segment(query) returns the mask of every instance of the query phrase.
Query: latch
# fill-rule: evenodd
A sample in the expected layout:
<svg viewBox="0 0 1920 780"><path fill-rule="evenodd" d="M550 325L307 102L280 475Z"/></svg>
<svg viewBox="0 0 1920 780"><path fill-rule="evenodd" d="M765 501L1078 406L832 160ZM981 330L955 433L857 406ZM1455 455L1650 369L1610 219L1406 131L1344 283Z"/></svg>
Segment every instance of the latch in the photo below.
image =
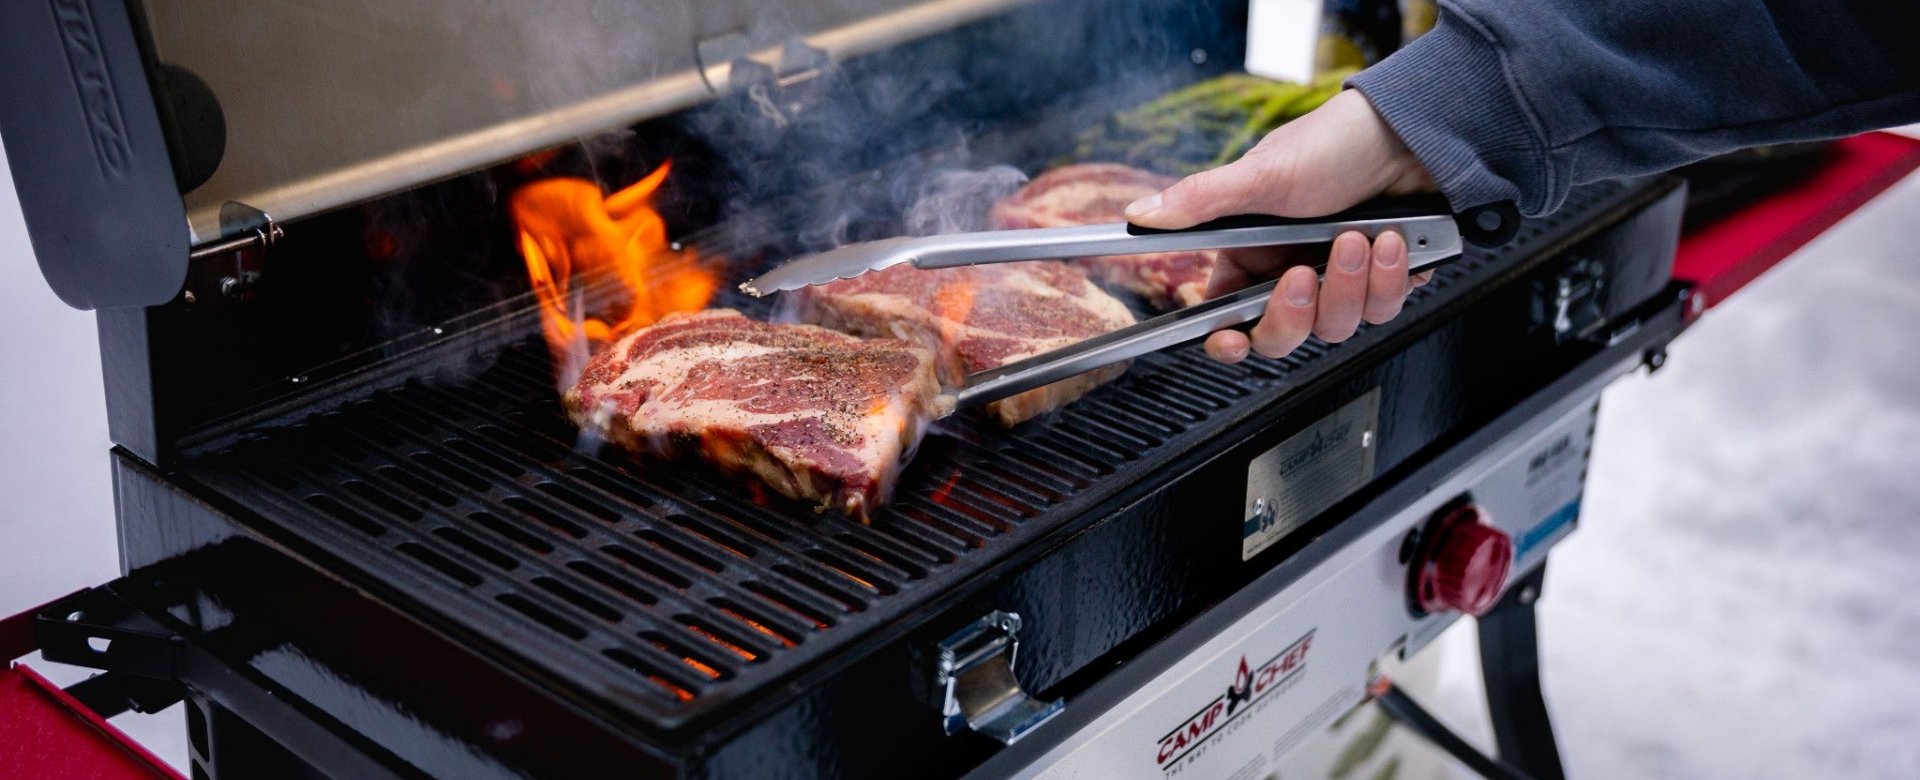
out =
<svg viewBox="0 0 1920 780"><path fill-rule="evenodd" d="M1605 308L1606 266L1594 258L1579 258L1554 277L1536 283L1535 321L1551 327L1557 344L1577 339L1591 339L1607 320Z"/></svg>
<svg viewBox="0 0 1920 780"><path fill-rule="evenodd" d="M996 610L936 644L930 658L931 695L941 712L945 733L951 736L967 728L1007 745L1012 744L1062 711L1064 701L1041 701L1024 692L1014 674L1021 618L1015 613Z"/></svg>

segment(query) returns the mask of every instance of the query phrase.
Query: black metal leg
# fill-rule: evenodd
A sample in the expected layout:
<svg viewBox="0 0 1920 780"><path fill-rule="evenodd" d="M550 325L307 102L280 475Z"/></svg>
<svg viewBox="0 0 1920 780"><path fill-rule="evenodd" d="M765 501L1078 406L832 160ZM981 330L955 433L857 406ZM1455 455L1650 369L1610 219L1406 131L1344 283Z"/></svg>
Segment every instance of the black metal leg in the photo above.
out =
<svg viewBox="0 0 1920 780"><path fill-rule="evenodd" d="M1500 603L1478 620L1480 649L1486 696L1499 755L1505 762L1539 780L1564 780L1564 770L1540 687L1536 616L1534 606L1542 591L1545 563L1512 585Z"/></svg>

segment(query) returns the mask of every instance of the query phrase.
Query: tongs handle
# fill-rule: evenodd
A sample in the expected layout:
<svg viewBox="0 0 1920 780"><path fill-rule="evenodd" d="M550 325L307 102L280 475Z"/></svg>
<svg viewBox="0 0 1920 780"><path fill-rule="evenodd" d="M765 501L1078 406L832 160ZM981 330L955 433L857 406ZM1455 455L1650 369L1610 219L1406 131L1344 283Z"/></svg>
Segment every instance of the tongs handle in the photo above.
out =
<svg viewBox="0 0 1920 780"><path fill-rule="evenodd" d="M1254 214L1223 217L1182 229L1160 229L1128 224L1128 232L1135 236L1218 231L1236 229L1323 225L1417 218L1450 213L1450 206L1443 196L1435 194L1376 199L1331 215L1307 218L1284 217ZM1452 215L1461 235L1466 242L1485 248L1497 247L1510 241L1517 232L1520 222L1518 210L1512 202L1498 202L1468 208Z"/></svg>

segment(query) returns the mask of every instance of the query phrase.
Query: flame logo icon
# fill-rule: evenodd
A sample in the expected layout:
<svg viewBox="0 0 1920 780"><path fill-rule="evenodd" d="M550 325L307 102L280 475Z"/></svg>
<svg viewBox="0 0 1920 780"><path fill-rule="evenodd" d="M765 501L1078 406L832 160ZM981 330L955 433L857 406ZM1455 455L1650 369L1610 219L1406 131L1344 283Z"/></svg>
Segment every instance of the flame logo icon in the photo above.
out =
<svg viewBox="0 0 1920 780"><path fill-rule="evenodd" d="M1233 683L1227 690L1225 695L1227 703L1227 714L1231 715L1237 707L1251 699L1252 695L1252 677L1244 654L1240 661L1238 670Z"/></svg>

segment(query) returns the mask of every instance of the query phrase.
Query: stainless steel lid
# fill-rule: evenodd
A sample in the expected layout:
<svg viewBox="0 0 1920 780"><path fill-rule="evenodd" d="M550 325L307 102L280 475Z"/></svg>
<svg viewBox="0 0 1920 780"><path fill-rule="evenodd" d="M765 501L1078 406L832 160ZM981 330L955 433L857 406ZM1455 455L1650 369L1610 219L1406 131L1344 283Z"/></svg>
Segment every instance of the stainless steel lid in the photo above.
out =
<svg viewBox="0 0 1920 780"><path fill-rule="evenodd" d="M775 78L962 24L1017 5L1021 0L791 0L773 4L751 0L543 0L539 3L427 0L144 0L154 56L203 80L224 117L225 150L208 179L184 194L192 241L199 246L254 226L221 222L222 207L233 201L284 221L403 189L569 140L678 110L765 78Z"/></svg>

